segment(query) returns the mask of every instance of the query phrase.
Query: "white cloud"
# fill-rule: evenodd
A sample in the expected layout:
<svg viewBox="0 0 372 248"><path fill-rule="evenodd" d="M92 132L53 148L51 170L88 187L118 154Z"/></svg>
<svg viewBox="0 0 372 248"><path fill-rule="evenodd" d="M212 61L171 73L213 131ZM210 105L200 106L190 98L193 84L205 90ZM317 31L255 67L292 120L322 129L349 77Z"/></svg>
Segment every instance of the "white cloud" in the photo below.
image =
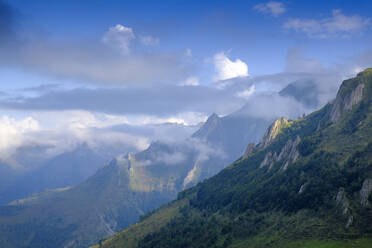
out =
<svg viewBox="0 0 372 248"><path fill-rule="evenodd" d="M358 15L346 16L342 14L341 10L332 10L332 17L323 19L290 19L284 24L284 28L290 30L294 30L297 32L301 32L305 33L308 37L315 38L324 38L333 37L337 36L346 37L353 33L362 31L363 30L370 26L370 19L365 19Z"/></svg>
<svg viewBox="0 0 372 248"><path fill-rule="evenodd" d="M220 53L215 54L213 60L217 74L215 78L215 80L224 80L233 78L238 77L244 77L248 76L248 66L244 62L239 59L237 59L234 61L230 60L225 54L224 52L220 52Z"/></svg>
<svg viewBox="0 0 372 248"><path fill-rule="evenodd" d="M33 113L33 116L43 124L43 128L39 132L48 133L53 137L45 137L46 139L51 141L52 149L50 149L51 156L69 149L73 149L77 144L86 143L92 148L98 149L103 146L110 147L116 146L131 147L141 151L149 145L149 140L146 138L139 135L122 132L112 131L110 127L118 125L129 124L128 120L125 116L104 114L100 113L94 113L87 111L60 111L56 112L45 112ZM67 146L63 145L67 142Z"/></svg>
<svg viewBox="0 0 372 248"><path fill-rule="evenodd" d="M0 159L6 160L10 158L13 153L19 146L23 144L29 140L28 134L38 131L40 129L39 124L35 119L29 117L19 120L5 116L0 117Z"/></svg>
<svg viewBox="0 0 372 248"><path fill-rule="evenodd" d="M182 86L198 86L199 84L199 78L197 77L190 77L188 78L183 82L179 85Z"/></svg>
<svg viewBox="0 0 372 248"><path fill-rule="evenodd" d="M71 111L51 111L29 112L27 117L18 118L14 118L6 116L0 116L0 160L4 161L15 168L31 169L40 166L31 161L27 165L17 159L20 151L34 147L40 148L41 153L37 156L45 160L62 153L70 151L83 144L87 145L92 149L104 155L115 156L122 153L141 151L146 149L152 141L157 140L170 141L184 139L188 137L196 131L196 127L187 125L206 120L206 116L195 113L186 113L182 115L166 118L159 118L148 116L133 116L111 115L79 110ZM178 163L184 159L180 154L172 154L172 156L163 156L162 160L170 164Z"/></svg>
<svg viewBox="0 0 372 248"><path fill-rule="evenodd" d="M170 117L163 117L165 118L149 115L140 115L128 116L128 119L132 125L150 125L171 124L177 124L187 126L191 126L201 123L199 122L204 122L207 118L208 116L202 113L198 112L183 112Z"/></svg>
<svg viewBox="0 0 372 248"><path fill-rule="evenodd" d="M149 36L140 36L140 39L141 43L147 46L154 46L158 45L160 40L158 39L160 38Z"/></svg>
<svg viewBox="0 0 372 248"><path fill-rule="evenodd" d="M266 14L270 14L275 17L276 17L286 12L286 9L283 3L279 2L271 1L272 2L257 4L259 5L254 6L254 10L258 11L258 12Z"/></svg>
<svg viewBox="0 0 372 248"><path fill-rule="evenodd" d="M35 166L31 160L28 164L20 164L17 158L18 148L37 147L43 147L43 151L40 157L46 159L64 152L73 150L79 145L86 144L92 149L98 150L110 153L132 151L138 151L146 149L150 142L149 138L137 133L133 133L112 129L113 126L127 123L125 117L101 114L95 114L85 111L60 111L58 112L39 112L29 113L30 116L25 118L13 118L6 116L0 116L0 159L6 162L15 168L20 168L29 169Z"/></svg>
<svg viewBox="0 0 372 248"><path fill-rule="evenodd" d="M236 96L242 98L248 99L255 91L255 85L252 85L250 88L236 93Z"/></svg>
<svg viewBox="0 0 372 248"><path fill-rule="evenodd" d="M104 34L103 38L103 42L113 47L118 49L123 55L126 55L130 53L130 48L129 48L131 40L135 39L135 36L132 30L132 28L126 27L120 24L115 25L117 26L110 27L108 31Z"/></svg>

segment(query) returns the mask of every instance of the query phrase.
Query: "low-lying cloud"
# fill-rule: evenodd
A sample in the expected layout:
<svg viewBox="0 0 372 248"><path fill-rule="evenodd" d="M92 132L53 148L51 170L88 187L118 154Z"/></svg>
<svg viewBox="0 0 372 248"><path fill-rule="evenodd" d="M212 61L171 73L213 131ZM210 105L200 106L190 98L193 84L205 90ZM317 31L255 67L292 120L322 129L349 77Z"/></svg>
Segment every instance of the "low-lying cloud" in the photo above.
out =
<svg viewBox="0 0 372 248"><path fill-rule="evenodd" d="M17 169L31 169L40 165L35 159L41 160L45 160L58 155L62 153L71 151L84 144L93 150L107 157L112 157L129 152L135 152L145 150L153 140L162 140L167 133L169 138L163 140L169 142L172 140L182 140L191 135L195 128L176 124L140 125L135 126L128 124L126 118L122 116L115 116L84 111L59 111L57 112L33 112L29 114L33 117L26 117L18 119L12 118L5 115L0 117L0 160L5 162L13 167ZM34 149L38 151L27 160L27 163L23 163L22 158L26 154ZM170 156L168 163L174 163L184 158L178 155Z"/></svg>

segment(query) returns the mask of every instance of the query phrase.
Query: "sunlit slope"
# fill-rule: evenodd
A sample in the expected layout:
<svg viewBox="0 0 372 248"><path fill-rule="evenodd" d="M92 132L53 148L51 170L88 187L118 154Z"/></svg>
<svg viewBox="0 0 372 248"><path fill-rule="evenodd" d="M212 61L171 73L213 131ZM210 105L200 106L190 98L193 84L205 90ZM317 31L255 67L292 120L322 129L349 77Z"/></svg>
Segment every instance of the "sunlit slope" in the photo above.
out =
<svg viewBox="0 0 372 248"><path fill-rule="evenodd" d="M372 247L372 125L372 69L368 69L354 78L344 81L335 100L318 111L294 121L283 118L279 119L269 127L261 143L250 147L244 156L215 176L194 187L180 193L177 200L161 208L137 224L126 229L101 243L101 247L162 247L194 247L312 247Z"/></svg>

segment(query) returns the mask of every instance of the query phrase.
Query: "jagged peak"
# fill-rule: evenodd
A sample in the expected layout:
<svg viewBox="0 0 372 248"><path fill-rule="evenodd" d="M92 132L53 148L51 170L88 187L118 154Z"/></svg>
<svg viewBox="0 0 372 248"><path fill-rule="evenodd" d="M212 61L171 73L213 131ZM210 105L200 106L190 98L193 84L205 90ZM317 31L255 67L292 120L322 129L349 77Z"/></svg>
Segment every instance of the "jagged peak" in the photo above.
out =
<svg viewBox="0 0 372 248"><path fill-rule="evenodd" d="M192 137L201 138L203 139L207 137L212 130L217 126L221 120L221 118L215 113L213 113L213 114L209 116L206 122L202 125L200 129L195 132L192 136Z"/></svg>
<svg viewBox="0 0 372 248"><path fill-rule="evenodd" d="M286 127L289 123L289 121L288 119L284 117L279 117L281 118L276 119L273 124L270 125L267 129L260 144L259 145L260 148L265 148L272 143L273 140L275 139L282 129L282 128Z"/></svg>
<svg viewBox="0 0 372 248"><path fill-rule="evenodd" d="M362 101L365 96L365 87L367 82L372 81L368 79L372 76L372 67L357 74L357 76L353 78L343 81L342 85L341 85L336 97L332 104L332 108L330 110L328 115L330 120L333 122L337 122L341 117L344 112L352 111L352 107Z"/></svg>
<svg viewBox="0 0 372 248"><path fill-rule="evenodd" d="M221 118L215 113L211 113L213 114L209 116L206 122L207 122L211 121L216 120Z"/></svg>

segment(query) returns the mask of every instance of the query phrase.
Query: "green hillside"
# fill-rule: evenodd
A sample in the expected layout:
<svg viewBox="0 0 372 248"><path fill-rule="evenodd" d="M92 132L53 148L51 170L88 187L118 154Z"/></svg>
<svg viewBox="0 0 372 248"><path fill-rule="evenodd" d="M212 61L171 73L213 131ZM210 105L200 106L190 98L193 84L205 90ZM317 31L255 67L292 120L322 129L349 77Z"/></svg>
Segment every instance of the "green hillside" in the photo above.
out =
<svg viewBox="0 0 372 248"><path fill-rule="evenodd" d="M280 247L328 247L372 247L372 75L372 69L367 69L356 77L343 82L335 100L318 111L298 120L280 119L270 126L260 144L250 147L245 155L215 176L179 194L177 200L159 209L139 222L99 244L102 247L178 248L185 247L201 248Z"/></svg>

